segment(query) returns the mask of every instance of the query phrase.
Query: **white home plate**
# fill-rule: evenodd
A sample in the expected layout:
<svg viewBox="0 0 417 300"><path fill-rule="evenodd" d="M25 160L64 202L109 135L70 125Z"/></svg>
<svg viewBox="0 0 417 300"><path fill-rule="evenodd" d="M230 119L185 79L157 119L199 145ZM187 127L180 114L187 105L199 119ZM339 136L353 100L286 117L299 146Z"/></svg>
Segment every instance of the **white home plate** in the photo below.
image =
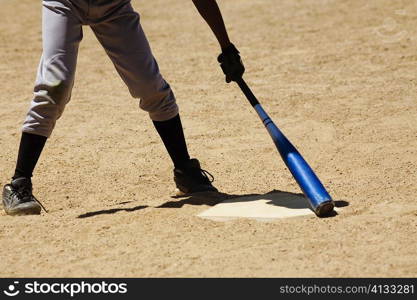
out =
<svg viewBox="0 0 417 300"><path fill-rule="evenodd" d="M240 218L249 218L261 221L271 221L276 219L311 215L312 216L316 216L310 208L308 201L304 196L285 192L276 192L262 195L238 197L224 201L197 215L200 217L217 221L225 221Z"/></svg>

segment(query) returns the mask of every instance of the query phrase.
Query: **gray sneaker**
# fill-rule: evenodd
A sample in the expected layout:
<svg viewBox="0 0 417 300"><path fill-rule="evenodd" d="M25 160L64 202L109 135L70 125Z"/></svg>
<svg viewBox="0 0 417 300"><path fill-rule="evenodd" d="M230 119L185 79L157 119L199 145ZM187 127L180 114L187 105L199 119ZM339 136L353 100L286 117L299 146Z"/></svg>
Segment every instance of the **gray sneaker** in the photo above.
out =
<svg viewBox="0 0 417 300"><path fill-rule="evenodd" d="M12 180L11 184L4 185L3 191L2 200L5 212L9 215L39 215L43 207L37 199L33 196L32 191L32 184L30 178L21 177L16 179Z"/></svg>

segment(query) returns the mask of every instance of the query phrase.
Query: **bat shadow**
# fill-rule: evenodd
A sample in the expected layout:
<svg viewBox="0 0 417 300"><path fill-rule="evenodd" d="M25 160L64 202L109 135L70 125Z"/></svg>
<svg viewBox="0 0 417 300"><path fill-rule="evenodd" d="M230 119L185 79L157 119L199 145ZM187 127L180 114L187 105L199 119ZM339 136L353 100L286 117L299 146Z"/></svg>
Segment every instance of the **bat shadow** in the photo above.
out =
<svg viewBox="0 0 417 300"><path fill-rule="evenodd" d="M298 210L296 209L308 209L312 210L308 200L303 193L297 193L287 192L278 190L274 190L263 195L257 196L253 199L250 200L258 200L265 199L270 201L267 204ZM334 200L335 208L340 208L348 206L349 202L342 200ZM326 216L322 216L321 218L325 218L337 216L338 214L336 210L334 210Z"/></svg>
<svg viewBox="0 0 417 300"><path fill-rule="evenodd" d="M242 203L263 200L267 200L266 204L288 208L294 210L302 210L307 209L311 210L310 204L306 198L302 193L294 193L277 190L273 190L264 194L245 194L241 195L216 192L207 192L194 194L186 197L172 197L180 200L169 201L157 207L158 208L180 208L186 205L204 205L213 206L221 202L232 203ZM341 200L334 201L336 209L337 208L345 207L349 205L349 202ZM338 215L337 211L334 211L322 218L333 217Z"/></svg>

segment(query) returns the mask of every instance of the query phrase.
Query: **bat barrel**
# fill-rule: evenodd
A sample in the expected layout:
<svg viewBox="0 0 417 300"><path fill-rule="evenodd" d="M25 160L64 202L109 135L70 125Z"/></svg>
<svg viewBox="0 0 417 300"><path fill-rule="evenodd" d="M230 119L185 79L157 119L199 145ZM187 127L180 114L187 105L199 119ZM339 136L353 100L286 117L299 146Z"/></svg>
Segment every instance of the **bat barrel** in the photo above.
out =
<svg viewBox="0 0 417 300"><path fill-rule="evenodd" d="M292 144L279 129L274 123L259 103L253 107L254 108L267 129L285 163L308 200L313 210L318 216L322 216L326 215L334 209L334 202L317 176L302 156Z"/></svg>

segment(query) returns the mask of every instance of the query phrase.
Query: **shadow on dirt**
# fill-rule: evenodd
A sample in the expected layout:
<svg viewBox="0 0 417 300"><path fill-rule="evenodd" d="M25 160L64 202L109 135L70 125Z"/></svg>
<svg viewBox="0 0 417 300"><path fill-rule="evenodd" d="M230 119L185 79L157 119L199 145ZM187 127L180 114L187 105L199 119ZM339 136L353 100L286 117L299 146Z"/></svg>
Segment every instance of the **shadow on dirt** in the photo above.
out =
<svg viewBox="0 0 417 300"><path fill-rule="evenodd" d="M196 194L185 197L175 197L182 199L178 201L169 201L157 207L158 208L180 208L185 205L204 205L213 206L221 202L225 201L229 203L235 203L252 201L263 200L269 200L267 204L294 209L311 209L309 202L302 193L294 193L277 190L273 190L265 194L257 194L235 195L230 194L209 192ZM342 200L334 200L335 207L338 208L349 206L349 202ZM333 217L338 215L337 211L333 211L329 214L321 218Z"/></svg>
<svg viewBox="0 0 417 300"><path fill-rule="evenodd" d="M86 218L95 216L99 215L108 214L113 214L121 211L130 212L141 210L146 208L149 206L134 206L136 207L128 208L117 208L105 210L101 210L93 212L88 212L84 214L79 215L77 218Z"/></svg>
<svg viewBox="0 0 417 300"><path fill-rule="evenodd" d="M262 200L269 200L267 204L290 208L293 209L311 209L309 203L303 194L287 192L277 190L273 190L265 194L253 194L237 195L218 192L207 192L197 193L187 196L173 196L174 200L166 202L154 208L180 208L186 205L204 205L213 206L221 202L226 201L230 203L244 202ZM143 205L130 208L118 208L89 212L79 215L78 218L86 218L106 214L113 214L119 212L131 212L140 210L150 207ZM349 202L342 200L335 200L335 207L338 208L349 206ZM339 215L335 210L331 213L323 218L332 217ZM126 204L133 201L125 201L118 204Z"/></svg>
<svg viewBox="0 0 417 300"><path fill-rule="evenodd" d="M228 194L220 192L202 192L186 196L174 196L171 198L178 199L182 200L175 200L169 201L157 207L158 208L180 208L186 205L204 205L213 206L219 203L232 198L239 197L248 196L252 195L236 195Z"/></svg>

